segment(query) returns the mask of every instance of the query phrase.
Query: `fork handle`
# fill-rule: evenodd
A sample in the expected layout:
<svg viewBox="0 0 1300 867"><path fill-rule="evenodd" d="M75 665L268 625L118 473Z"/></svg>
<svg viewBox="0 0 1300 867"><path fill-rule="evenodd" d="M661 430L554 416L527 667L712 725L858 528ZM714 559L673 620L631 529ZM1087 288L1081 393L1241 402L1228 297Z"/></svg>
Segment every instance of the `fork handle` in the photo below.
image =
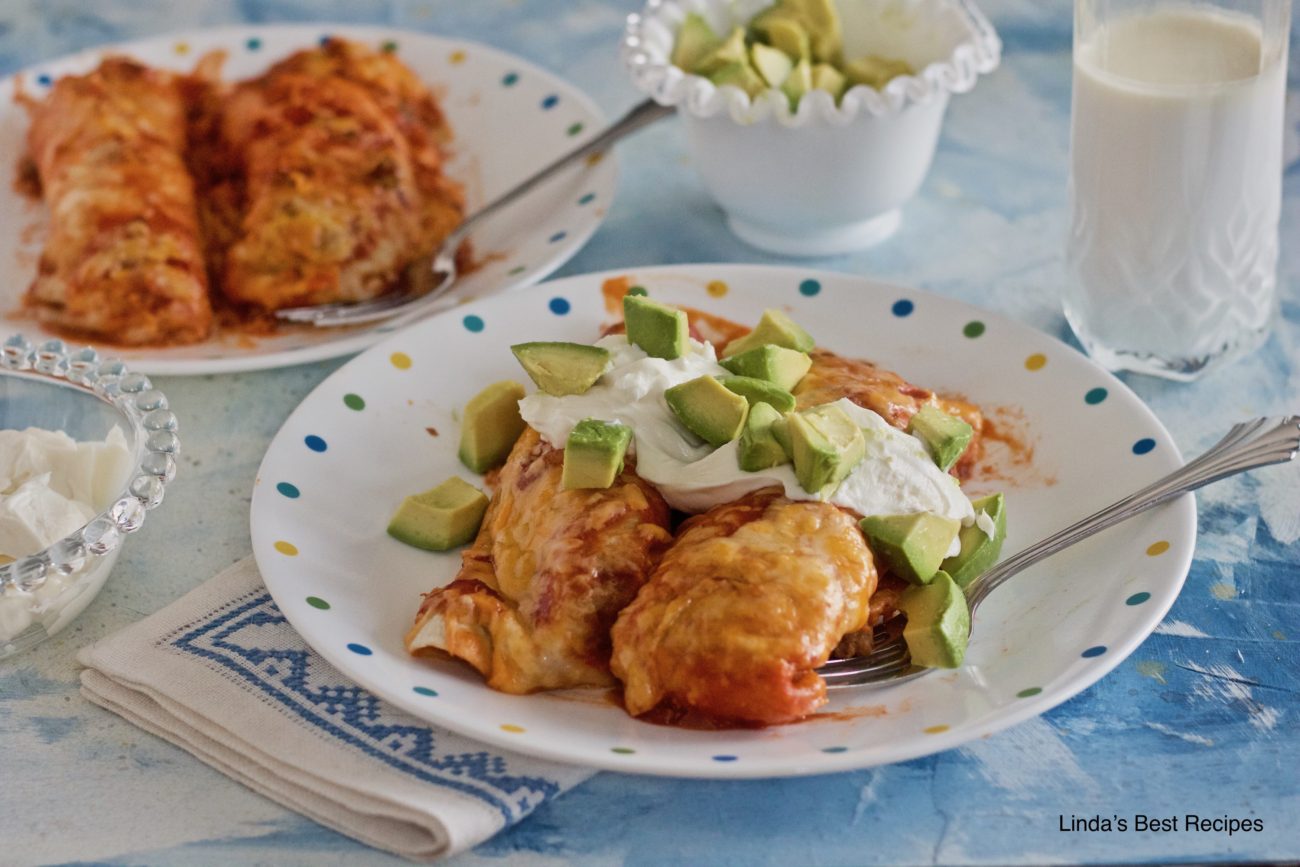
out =
<svg viewBox="0 0 1300 867"><path fill-rule="evenodd" d="M443 249L455 249L470 233L475 225L524 196L535 188L572 164L595 153L604 151L623 138L675 112L673 107L660 105L652 100L647 99L631 109L616 122L588 142L569 152L507 191L466 218L443 243Z"/></svg>
<svg viewBox="0 0 1300 867"><path fill-rule="evenodd" d="M976 579L968 590L968 602L972 609L1009 578L1032 565L1084 539L1153 507L1223 478L1260 467L1289 461L1297 455L1297 432L1300 428L1300 415L1281 418L1267 417L1237 424L1215 445L1199 457L1161 479L1031 546L995 566Z"/></svg>

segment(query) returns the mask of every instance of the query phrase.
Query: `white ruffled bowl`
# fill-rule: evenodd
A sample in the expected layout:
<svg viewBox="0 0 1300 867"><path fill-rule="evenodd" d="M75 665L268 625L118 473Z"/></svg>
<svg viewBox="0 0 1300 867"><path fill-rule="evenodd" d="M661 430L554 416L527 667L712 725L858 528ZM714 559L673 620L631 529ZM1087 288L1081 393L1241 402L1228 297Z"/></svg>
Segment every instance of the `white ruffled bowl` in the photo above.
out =
<svg viewBox="0 0 1300 867"><path fill-rule="evenodd" d="M979 75L997 68L1002 45L990 23L969 0L835 0L841 19L846 57L876 54L906 60L918 73L895 78L880 91L860 85L848 89L837 106L831 94L816 90L804 96L793 113L782 92L773 88L752 99L736 86L717 86L704 77L685 73L669 61L678 27L690 11L700 13L718 33L726 33L771 4L772 0L648 0L641 14L629 15L622 47L623 60L636 86L661 104L678 107L694 163L708 191L724 210L732 232L753 246L783 255L825 256L860 249L888 237L900 223L899 208L915 194L931 165L949 95L972 89Z"/></svg>

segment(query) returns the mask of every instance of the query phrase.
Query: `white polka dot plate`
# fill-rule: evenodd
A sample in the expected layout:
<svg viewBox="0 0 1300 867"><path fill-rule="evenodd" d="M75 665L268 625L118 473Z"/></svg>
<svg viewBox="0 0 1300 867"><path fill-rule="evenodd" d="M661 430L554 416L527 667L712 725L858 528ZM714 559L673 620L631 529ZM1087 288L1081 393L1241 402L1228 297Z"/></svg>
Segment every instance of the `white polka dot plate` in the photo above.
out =
<svg viewBox="0 0 1300 867"><path fill-rule="evenodd" d="M456 459L459 409L485 384L505 378L527 381L508 348L527 340L592 341L610 318L601 289L606 274L575 277L468 304L391 336L333 374L298 406L268 449L254 492L251 520L254 553L267 585L287 618L320 654L365 688L422 718L492 744L559 761L619 771L697 777L765 777L830 772L903 760L951 748L1042 713L1096 682L1137 647L1170 608L1190 567L1197 519L1190 496L1145 514L1036 566L993 595L978 611L965 667L878 691L838 691L824 710L805 722L760 730L704 731L671 728L631 719L599 690L514 697L492 691L461 663L411 658L401 644L423 592L454 577L460 556L417 551L386 536L386 523L402 498L454 475L479 483ZM1005 490L1009 519L1007 555L1177 467L1182 460L1165 428L1127 387L1074 350L1027 326L949 299L845 275L760 266L690 265L628 271L654 297L752 324L766 307L784 307L828 349L878 362L918 384L981 403L995 423L988 458L971 491Z"/></svg>
<svg viewBox="0 0 1300 867"><path fill-rule="evenodd" d="M490 200L599 131L605 122L590 99L564 80L516 56L472 42L382 27L285 25L214 28L98 48L37 65L20 73L24 92L39 99L58 76L88 72L108 53L124 54L160 68L190 71L199 57L216 49L227 53L222 76L234 80L256 75L292 52L318 44L324 36L334 35L393 51L437 94L455 133L448 174L465 185L470 210ZM488 222L472 237L479 268L461 277L448 304L534 283L557 269L585 244L604 218L617 187L614 160L605 159L565 172ZM382 339L391 329L379 324L342 329L286 327L271 335L246 334L237 329L221 331L198 345L164 348L121 348L113 351L134 369L153 374L189 375L268 369L354 353ZM45 233L48 212L5 183L0 185L0 213L7 215L0 238L0 333L22 332L33 340L52 335L20 311L21 297L32 280ZM14 101L15 76L0 81L0 172L11 172L23 151L28 121L26 111Z"/></svg>

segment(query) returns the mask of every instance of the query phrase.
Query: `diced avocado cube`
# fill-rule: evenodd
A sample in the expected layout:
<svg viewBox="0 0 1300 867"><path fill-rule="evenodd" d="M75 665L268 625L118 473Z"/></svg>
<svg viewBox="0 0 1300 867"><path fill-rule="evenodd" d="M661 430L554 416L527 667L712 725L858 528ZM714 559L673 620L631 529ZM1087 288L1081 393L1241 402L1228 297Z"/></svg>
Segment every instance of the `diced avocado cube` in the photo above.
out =
<svg viewBox="0 0 1300 867"><path fill-rule="evenodd" d="M812 89L812 66L806 58L798 62L781 87L782 92L787 96L792 110L796 110L800 99Z"/></svg>
<svg viewBox="0 0 1300 867"><path fill-rule="evenodd" d="M500 381L487 386L468 402L463 413L459 453L460 460L469 469L477 473L482 473L504 463L512 447L526 427L517 404L525 395L525 388L515 381Z"/></svg>
<svg viewBox="0 0 1300 867"><path fill-rule="evenodd" d="M782 418L781 413L765 402L752 404L738 443L738 463L741 470L748 472L754 472L788 463L791 459L789 454L772 433L773 424Z"/></svg>
<svg viewBox="0 0 1300 867"><path fill-rule="evenodd" d="M850 85L865 85L879 90L895 77L902 75L910 75L914 71L906 61L870 55L847 62L843 66L843 71Z"/></svg>
<svg viewBox="0 0 1300 867"><path fill-rule="evenodd" d="M430 490L420 494L407 496L390 521L386 532L394 538L411 546L434 551L445 551L470 542L477 533L489 503L488 497L478 489L457 477L452 477Z"/></svg>
<svg viewBox="0 0 1300 867"><path fill-rule="evenodd" d="M815 347L815 342L809 334L780 309L771 308L765 310L757 326L748 334L731 341L726 346L722 357L729 358L754 348L769 344L802 352L809 352Z"/></svg>
<svg viewBox="0 0 1300 867"><path fill-rule="evenodd" d="M652 300L645 296L628 294L623 297L623 310L628 340L651 356L668 360L673 360L685 354L689 345L688 319L684 311Z"/></svg>
<svg viewBox="0 0 1300 867"><path fill-rule="evenodd" d="M778 8L791 13L798 19L809 36L812 57L815 61L834 63L839 62L842 51L842 36L839 16L832 0L780 0Z"/></svg>
<svg viewBox="0 0 1300 867"><path fill-rule="evenodd" d="M710 73L708 77L714 84L720 87L727 86L734 86L742 90L753 98L764 91L767 87L761 76L748 64L735 63L722 67Z"/></svg>
<svg viewBox="0 0 1300 867"><path fill-rule="evenodd" d="M793 60L779 49L760 43L754 43L750 49L750 54L752 65L769 87L780 87L793 68Z"/></svg>
<svg viewBox="0 0 1300 867"><path fill-rule="evenodd" d="M807 32L797 18L778 7L773 7L755 18L751 23L751 28L771 45L784 53L794 62L808 60L811 55L810 40Z"/></svg>
<svg viewBox="0 0 1300 867"><path fill-rule="evenodd" d="M749 409L748 401L744 397L729 390L712 376L704 375L667 389L664 393L665 401L686 428L712 446L721 446L739 436Z"/></svg>
<svg viewBox="0 0 1300 867"><path fill-rule="evenodd" d="M797 479L804 491L824 497L831 494L865 456L866 443L862 431L842 409L832 404L823 405L786 414L791 454Z"/></svg>
<svg viewBox="0 0 1300 867"><path fill-rule="evenodd" d="M679 27L671 58L672 64L687 72L693 72L700 61L719 46L721 41L705 19L697 13L689 13Z"/></svg>
<svg viewBox="0 0 1300 867"><path fill-rule="evenodd" d="M608 366L610 353L601 347L569 342L531 342L511 346L512 352L533 381L545 393L556 396L579 394L585 393L600 377Z"/></svg>
<svg viewBox="0 0 1300 867"><path fill-rule="evenodd" d="M811 76L813 89L819 89L830 93L837 102L846 90L846 79L838 70L828 63L818 63L813 66Z"/></svg>
<svg viewBox="0 0 1300 867"><path fill-rule="evenodd" d="M719 377L719 382L728 389L746 398L751 407L761 402L768 404L780 414L794 410L797 401L790 392L782 389L770 382L752 377L738 376Z"/></svg>
<svg viewBox="0 0 1300 867"><path fill-rule="evenodd" d="M962 528L957 535L961 546L959 553L942 561L941 568L950 575L957 584L964 589L976 578L998 561L1006 534L1006 508L1003 494L997 493L973 501L972 505L977 515L984 513L992 521L994 529L993 535L989 535L977 524Z"/></svg>
<svg viewBox="0 0 1300 867"><path fill-rule="evenodd" d="M907 587L899 597L898 607L908 617L903 632L903 638L911 654L913 665L931 668L957 668L962 664L968 643L970 630L970 614L964 592L947 573L940 570L929 584Z"/></svg>
<svg viewBox="0 0 1300 867"><path fill-rule="evenodd" d="M938 467L946 473L956 463L969 444L973 436L973 428L962 419L947 413L933 405L926 405L913 415L909 422L907 431L921 439Z"/></svg>
<svg viewBox="0 0 1300 867"><path fill-rule="evenodd" d="M703 56L697 63L692 71L696 74L708 77L728 66L737 64L748 66L749 59L743 29L736 26L723 41L718 43L714 49Z"/></svg>
<svg viewBox="0 0 1300 867"><path fill-rule="evenodd" d="M919 512L904 515L868 516L859 523L872 551L894 575L914 583L923 584L930 582L938 571L961 527L960 521L928 512Z"/></svg>
<svg viewBox="0 0 1300 867"><path fill-rule="evenodd" d="M790 427L787 415L783 415L771 423L771 433L787 454L793 454L793 447L790 434Z"/></svg>
<svg viewBox="0 0 1300 867"><path fill-rule="evenodd" d="M574 426L565 444L562 483L564 489L608 489L624 468L624 458L632 436L632 429L621 424L592 419L584 419Z"/></svg>
<svg viewBox="0 0 1300 867"><path fill-rule="evenodd" d="M720 361L721 366L733 374L766 380L787 391L791 391L811 368L811 358L805 353L771 344L765 344Z"/></svg>

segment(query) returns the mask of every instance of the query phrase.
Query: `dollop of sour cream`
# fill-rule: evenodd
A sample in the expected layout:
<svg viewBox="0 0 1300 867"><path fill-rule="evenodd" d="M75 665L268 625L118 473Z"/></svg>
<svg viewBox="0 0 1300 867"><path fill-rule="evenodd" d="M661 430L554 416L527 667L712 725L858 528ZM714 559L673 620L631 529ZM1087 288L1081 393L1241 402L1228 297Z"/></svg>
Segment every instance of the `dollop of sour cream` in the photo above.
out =
<svg viewBox="0 0 1300 867"><path fill-rule="evenodd" d="M131 468L131 457L123 431L115 427L102 442L78 442L63 432L29 428L25 430L0 430L0 564L39 552L88 524L120 491ZM10 640L38 621L52 634L72 618L107 575L106 569L97 574L81 571L66 575L52 569L42 585L29 593L0 593L0 642Z"/></svg>
<svg viewBox="0 0 1300 867"><path fill-rule="evenodd" d="M682 426L664 399L664 390L703 375L726 375L711 344L690 340L690 351L671 361L650 357L622 335L608 335L595 343L611 352L610 365L601 379L584 394L561 396L533 393L519 402L522 418L553 446L562 448L575 424L589 417L632 427L638 474L657 488L672 508L695 514L760 489L779 484L791 500L818 500L818 495L803 491L790 464L754 472L740 470L736 440L714 449ZM953 477L937 468L921 440L891 426L877 414L844 398L836 402L863 430L867 445L866 456L826 500L865 516L932 512L970 525L977 520L971 503Z"/></svg>

